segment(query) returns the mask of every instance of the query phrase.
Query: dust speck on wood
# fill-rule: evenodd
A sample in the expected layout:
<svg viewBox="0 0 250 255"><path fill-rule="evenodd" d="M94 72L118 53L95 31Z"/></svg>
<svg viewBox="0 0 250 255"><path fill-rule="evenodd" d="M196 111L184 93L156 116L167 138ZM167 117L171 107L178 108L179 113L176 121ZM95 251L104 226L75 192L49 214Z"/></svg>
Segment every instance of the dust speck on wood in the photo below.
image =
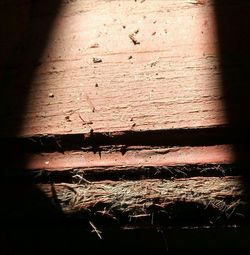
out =
<svg viewBox="0 0 250 255"><path fill-rule="evenodd" d="M71 122L70 116L65 116L65 120L68 122Z"/></svg>
<svg viewBox="0 0 250 255"><path fill-rule="evenodd" d="M95 44L90 45L90 48L99 48L99 44L97 43L93 43Z"/></svg>
<svg viewBox="0 0 250 255"><path fill-rule="evenodd" d="M102 59L97 57L94 57L93 59L93 63L101 63L102 61Z"/></svg>
<svg viewBox="0 0 250 255"><path fill-rule="evenodd" d="M206 4L206 0L194 0L190 2L191 4L198 5L205 5Z"/></svg>

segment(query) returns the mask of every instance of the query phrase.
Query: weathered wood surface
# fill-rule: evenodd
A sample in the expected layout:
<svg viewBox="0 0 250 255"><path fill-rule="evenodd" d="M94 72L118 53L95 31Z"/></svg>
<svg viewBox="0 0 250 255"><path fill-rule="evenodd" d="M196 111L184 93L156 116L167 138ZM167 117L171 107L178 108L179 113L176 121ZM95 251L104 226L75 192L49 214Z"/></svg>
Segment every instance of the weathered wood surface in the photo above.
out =
<svg viewBox="0 0 250 255"><path fill-rule="evenodd" d="M191 0L171 1L83 1L76 1L63 1L50 33L47 45L34 69L32 81L28 92L23 80L22 64L10 67L10 74L15 76L15 82L23 86L24 94L28 95L22 125L20 121L20 116L16 116L17 110L12 100L7 114L2 117L11 124L1 126L1 135L8 135L11 125L20 125L19 136L31 136L39 134L57 134L88 133L91 129L95 132L105 132L131 130L157 130L179 128L193 128L217 126L227 124L220 84L220 78L221 74L217 49L217 34L212 0L202 1ZM43 22L50 18L50 11L44 11L37 17L38 21ZM32 64L33 58L26 57L27 66ZM102 63L93 63L93 58L102 58ZM28 0L22 4L22 11L30 4ZM131 34L140 43L135 45L131 39ZM27 7L27 13L32 10ZM9 52L15 50L10 48Z"/></svg>
<svg viewBox="0 0 250 255"><path fill-rule="evenodd" d="M241 177L222 177L224 178L214 177L209 178L201 177L197 177L188 179L184 178L172 180L152 180L130 181L118 181L86 182L82 184L65 184L65 183L50 185L46 184L40 185L40 189L57 204L58 204L65 213L81 213L90 218L97 214L103 217L113 218L115 220L125 217L130 218L146 218L149 224L155 219L152 219L154 213L164 212L170 217L176 217L175 214L187 219L187 223L191 219L193 220L192 224L197 224L200 218L209 211L208 215L212 218L215 213L211 209L215 210L218 217L225 217L228 224L231 217L239 218L244 217L242 209L246 207L247 198L244 193L244 186L241 181ZM195 205L193 214L189 215L189 205ZM179 206L184 204L183 211L179 212ZM199 215L196 220L193 215Z"/></svg>
<svg viewBox="0 0 250 255"><path fill-rule="evenodd" d="M148 253L148 248L158 247L159 237L152 239L152 232L159 231L164 247L174 243L178 250L188 245L190 250L225 248L224 241L231 252L236 245L249 248L249 228L239 236L239 225L244 225L249 219L249 200L247 175L240 177L241 171L232 172L231 167L241 156L235 148L232 134L224 134L224 127L229 124L222 89L222 75L226 66L221 66L214 10L214 0L117 1L107 0L54 0L52 6L61 8L42 7L43 1L14 1L2 0L0 4L0 13L3 21L0 32L7 36L0 39L0 93L7 103L0 104L1 136L21 136L25 139L4 139L3 169L1 173L3 201L4 206L0 216L4 224L12 226L21 246L34 246L37 253L37 247L48 247L46 239L53 243L56 252L67 249L86 252L88 246L100 249L99 253L105 250L99 242L88 242L90 235L100 239L100 230L109 228L112 232L107 243L106 231L104 235L108 253L118 243L134 251L127 239L132 240L139 252L143 246ZM68 227L65 219L57 225L62 211L73 223ZM170 229L167 241L163 230L164 226ZM131 229L131 233L124 235L120 228ZM223 230L212 230L214 226L224 225ZM225 4L234 11L233 0ZM233 43L236 54L241 44ZM141 231L140 244L135 227ZM228 239L229 230L235 234ZM241 105L236 111L247 109ZM31 179L27 178L26 173L33 175ZM230 111L234 111L234 105L230 105ZM145 228L151 231L147 237ZM246 11L242 15L249 16Z"/></svg>
<svg viewBox="0 0 250 255"><path fill-rule="evenodd" d="M199 165L211 164L224 165L234 164L235 160L233 152L233 147L229 145L222 145L218 146L190 147L172 147L168 148L162 147L142 147L144 146L130 147L126 148L126 152L122 152L122 147L105 147L96 152L92 151L67 151L63 153L58 152L50 153L44 153L28 154L25 168L32 170L41 170L58 171L80 169L84 171L94 171L100 169L104 172L107 171L128 170L149 167L180 166ZM222 169L219 168L218 171Z"/></svg>

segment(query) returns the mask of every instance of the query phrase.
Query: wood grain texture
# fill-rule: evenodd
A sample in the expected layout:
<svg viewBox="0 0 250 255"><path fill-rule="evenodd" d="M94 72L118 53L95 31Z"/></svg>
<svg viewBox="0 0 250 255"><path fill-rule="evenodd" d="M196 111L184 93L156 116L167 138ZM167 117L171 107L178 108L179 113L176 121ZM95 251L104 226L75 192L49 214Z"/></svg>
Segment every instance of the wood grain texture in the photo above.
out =
<svg viewBox="0 0 250 255"><path fill-rule="evenodd" d="M33 246L43 254L47 252L48 242L53 243L55 252L75 249L77 254L86 253L89 246L92 253L105 254L127 249L126 254L151 250L157 253L160 238L165 252L173 250L173 243L177 250L219 250L242 250L245 246L249 251L249 209L248 166L234 164L249 158L248 146L234 146L237 142L245 144L245 132L236 132L227 124L231 124L228 106L233 113L235 105L225 105L225 72L238 68L227 63L227 58L220 60L223 40L218 43L215 16L215 0L52 0L1 0L0 5L0 16L4 17L0 30L7 37L0 39L0 88L4 103L0 104L0 142L5 151L2 155L1 185L3 197L3 225L14 227L19 246ZM234 53L243 52L245 43L234 43ZM232 31L236 42L242 38L235 28L242 22L236 22ZM234 17L233 1L221 1L233 12L228 15ZM248 229L239 236L240 224ZM226 46L228 54L232 53L232 46ZM89 242L93 235L99 242ZM241 14L248 20L248 11ZM16 238L9 230L11 240ZM125 235L123 229L132 230ZM237 107L242 110L249 107ZM7 247L15 247L7 243Z"/></svg>
<svg viewBox="0 0 250 255"><path fill-rule="evenodd" d="M153 130L180 128L192 128L216 126L227 124L223 99L220 87L220 78L221 74L217 49L217 34L214 17L212 0L202 1L189 0L173 1L86 1L78 0L76 1L63 1L58 15L55 21L46 47L35 70L30 91L25 91L28 95L27 105L22 126L19 132L19 136L31 136L41 134L58 134L87 133L91 130L98 132ZM17 125L14 104L10 109L7 117L13 125ZM18 82L22 85L22 76L16 66L12 71ZM41 21L48 18L49 14L45 12L38 17ZM8 128L1 127L1 134L8 135ZM135 45L130 38L131 32L139 43ZM93 63L93 58L100 58L102 63Z"/></svg>
<svg viewBox="0 0 250 255"><path fill-rule="evenodd" d="M176 166L203 165L207 164L216 165L225 164L229 165L235 163L232 145L221 145L219 146L189 147L174 147L170 148L158 147L128 147L126 153L124 154L121 147L110 147L104 148L98 152L88 151L72 151L64 152L64 154L58 152L50 153L46 153L28 154L27 161L25 168L31 170L38 170L59 171L81 169L84 171L94 171L101 170L101 172L110 171L137 169L143 167L153 167Z"/></svg>

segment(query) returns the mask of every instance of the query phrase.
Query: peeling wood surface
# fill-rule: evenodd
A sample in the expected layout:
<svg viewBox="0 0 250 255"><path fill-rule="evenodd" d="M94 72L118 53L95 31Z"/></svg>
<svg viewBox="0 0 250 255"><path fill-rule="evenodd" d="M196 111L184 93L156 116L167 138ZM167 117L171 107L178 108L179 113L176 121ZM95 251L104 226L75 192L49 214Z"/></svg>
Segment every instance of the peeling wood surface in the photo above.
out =
<svg viewBox="0 0 250 255"><path fill-rule="evenodd" d="M19 131L19 136L33 136L39 134L68 134L96 132L156 130L179 128L192 128L216 126L227 124L220 85L220 66L217 51L217 34L212 1L195 1L190 0L172 1L84 1L63 1L48 41L47 46L34 69L32 83L29 91L23 86L23 93L29 96L26 107L27 111L23 119L22 127ZM23 85L23 72L20 66L10 66L9 74L15 76L14 82ZM12 100L11 105L7 116L3 117L12 125L18 125L19 117L15 115L16 110ZM44 10L37 19L43 22L51 16L50 10ZM10 129L1 127L1 135L7 135ZM129 36L132 32L139 44L134 44ZM32 58L27 57L27 65L32 64ZM22 4L24 10L29 1ZM13 51L10 40L9 52ZM102 60L93 62L93 58Z"/></svg>

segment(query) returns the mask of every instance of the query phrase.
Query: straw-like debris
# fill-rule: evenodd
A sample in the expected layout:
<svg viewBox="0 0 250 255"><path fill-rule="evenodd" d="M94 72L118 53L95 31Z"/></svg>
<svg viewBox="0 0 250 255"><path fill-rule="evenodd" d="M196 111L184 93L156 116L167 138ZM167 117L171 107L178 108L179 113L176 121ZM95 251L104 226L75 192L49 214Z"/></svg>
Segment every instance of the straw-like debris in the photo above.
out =
<svg viewBox="0 0 250 255"><path fill-rule="evenodd" d="M236 208L244 203L244 195L243 188L240 184L240 177L212 177L208 178L204 177L197 177L193 178L184 178L173 180L158 180L124 181L115 181L87 182L83 184L55 184L54 186L57 194L57 198L63 211L68 213L77 212L103 212L103 215L109 216L115 218L119 215L125 215L129 218L145 217L152 214L152 205L166 212L170 206L179 203L194 203L203 206L204 210L208 208L212 208L229 218L236 212ZM51 196L50 185L41 185L42 190L49 196Z"/></svg>

